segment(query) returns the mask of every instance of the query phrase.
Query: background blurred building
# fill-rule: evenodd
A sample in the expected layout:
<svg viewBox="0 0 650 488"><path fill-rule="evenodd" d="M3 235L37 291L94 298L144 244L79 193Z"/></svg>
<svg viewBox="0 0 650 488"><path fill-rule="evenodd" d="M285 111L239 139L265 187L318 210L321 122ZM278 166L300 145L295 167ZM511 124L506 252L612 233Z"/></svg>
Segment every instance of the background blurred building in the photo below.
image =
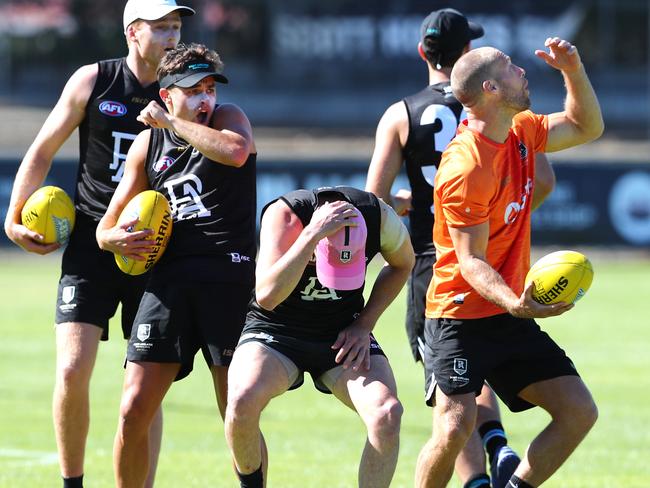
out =
<svg viewBox="0 0 650 488"><path fill-rule="evenodd" d="M222 89L222 98L235 100L247 111L255 125L329 127L372 129L387 104L426 85L426 71L416 52L420 21L429 11L451 5L484 25L487 34L473 45L492 45L503 50L528 71L534 109L544 112L561 108L562 78L533 55L534 50L541 47L546 37L557 35L576 42L601 100L609 132L644 138L649 131L648 62L648 0L521 0L501 3L479 0L430 1L414 0L377 0L370 2L346 0L190 0L184 3L196 8L200 15L185 19L183 40L203 42L221 52L232 84ZM0 103L52 106L69 74L79 65L125 54L125 43L121 28L122 0L4 0L0 5L0 81L3 87Z"/></svg>
<svg viewBox="0 0 650 488"><path fill-rule="evenodd" d="M597 142L551 155L557 176L556 190L533 217L533 243L547 245L624 245L648 250L650 243L650 110L648 0L519 0L515 2L469 1L376 0L372 2L340 0L178 0L197 9L199 15L184 19L183 38L186 42L199 41L217 49L223 57L231 84L219 87L219 101L233 101L245 110L254 126L258 154L258 207L288 190L334 184L364 186L375 126L387 105L426 86L428 73L416 50L421 19L432 10L452 5L483 25L487 35L473 44L499 47L528 71L533 109L544 113L561 110L564 93L561 75L533 55L549 36L559 36L576 43L599 97L606 121L606 135ZM0 220L4 220L15 173L21 158L71 73L80 65L126 54L121 18L125 0L0 0L0 176ZM73 136L61 149L45 183L58 185L73 194L77 162L76 140ZM394 188L408 186L402 174ZM9 243L0 232L0 247Z"/></svg>

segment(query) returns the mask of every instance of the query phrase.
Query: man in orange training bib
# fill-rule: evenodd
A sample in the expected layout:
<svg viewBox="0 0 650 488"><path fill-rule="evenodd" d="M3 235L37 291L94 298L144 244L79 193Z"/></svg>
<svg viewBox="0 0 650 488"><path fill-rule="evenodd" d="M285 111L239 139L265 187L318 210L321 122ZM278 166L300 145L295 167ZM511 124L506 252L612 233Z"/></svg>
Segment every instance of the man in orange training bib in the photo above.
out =
<svg viewBox="0 0 650 488"><path fill-rule="evenodd" d="M536 55L563 74L567 92L565 111L542 116L528 111L530 104L525 70L513 64L507 55L491 47L474 49L461 57L451 72L452 93L466 108L469 119L460 125L457 135L444 152L435 180L434 240L437 258L427 296L424 361L427 374L427 402L433 405L433 435L421 451L416 468L416 487L444 487L452 475L454 461L475 427L476 400L485 379L513 412L539 406L551 414L551 424L534 439L507 486L523 488L539 486L560 467L594 424L598 413L591 395L564 351L532 319L563 314L573 306L568 304L540 305L531 298L532 286L524 288L524 278L529 267L531 202L535 178L535 153L556 151L597 139L604 129L599 105L575 46L564 40L549 37L546 42L547 51L536 50Z"/></svg>
<svg viewBox="0 0 650 488"><path fill-rule="evenodd" d="M460 12L451 8L444 8L430 13L422 22L417 50L427 69L429 82L427 87L393 104L386 110L377 126L375 146L368 172L366 188L392 206L400 216L408 214L409 232L417 260L407 283L406 330L415 361L423 361L426 297L436 258L433 236L434 178L444 150L455 134L457 126L466 116L465 110L452 94L450 80L452 68L458 59L472 48L473 40L483 36L483 27L469 20ZM505 430L501 420L497 399L492 389L486 384L476 400L478 407L475 433L466 444L455 464L455 472L465 488L504 488L520 461L516 453L508 446ZM552 190L555 183L555 176L551 165L544 154L536 154L535 161L536 168L532 209L538 207ZM401 189L392 196L391 189L403 165L411 190ZM486 452L490 461L490 477L486 473Z"/></svg>

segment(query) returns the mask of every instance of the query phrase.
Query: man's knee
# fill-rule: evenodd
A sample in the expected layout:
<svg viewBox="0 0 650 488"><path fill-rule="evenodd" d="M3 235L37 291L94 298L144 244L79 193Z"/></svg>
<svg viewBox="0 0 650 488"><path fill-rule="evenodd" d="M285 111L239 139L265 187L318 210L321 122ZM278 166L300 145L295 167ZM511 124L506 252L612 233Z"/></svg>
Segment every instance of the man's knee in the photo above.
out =
<svg viewBox="0 0 650 488"><path fill-rule="evenodd" d="M574 430L584 433L588 432L593 426L597 420L598 416L598 409L589 391L585 388L583 392L578 392L578 394L571 395L567 407L562 414L564 422Z"/></svg>
<svg viewBox="0 0 650 488"><path fill-rule="evenodd" d="M87 390L89 385L92 368L88 366L83 365L78 362L65 362L57 367L57 383L59 388L67 392L72 393L72 391Z"/></svg>
<svg viewBox="0 0 650 488"><path fill-rule="evenodd" d="M56 326L61 328L57 331L57 359L56 374L57 388L70 389L83 389L88 387L96 358L98 345L101 333L101 329L95 326L72 323L66 323Z"/></svg>
<svg viewBox="0 0 650 488"><path fill-rule="evenodd" d="M460 418L456 417L445 417L443 421L436 423L436 433L438 437L444 439L447 443L454 444L459 444L461 448L464 446L470 437L474 427L475 423L464 417Z"/></svg>
<svg viewBox="0 0 650 488"><path fill-rule="evenodd" d="M554 420L558 421L567 429L576 433L577 435L586 433L593 427L598 417L598 409L591 394L585 385L579 380L577 385L573 385L569 388L563 389L553 402L552 406L548 409Z"/></svg>
<svg viewBox="0 0 650 488"><path fill-rule="evenodd" d="M456 449L461 449L466 443L474 430L476 421L476 404L471 402L464 403L460 401L453 401L435 407L435 412L434 435L440 440L447 444L455 446Z"/></svg>
<svg viewBox="0 0 650 488"><path fill-rule="evenodd" d="M120 422L119 429L122 435L141 435L147 433L157 411L159 406L153 406L149 400L143 395L139 395L135 392L131 390L127 390L123 395L120 407Z"/></svg>
<svg viewBox="0 0 650 488"><path fill-rule="evenodd" d="M403 409L401 402L395 397L390 397L376 407L366 423L369 432L380 438L385 439L397 438L399 434Z"/></svg>
<svg viewBox="0 0 650 488"><path fill-rule="evenodd" d="M240 424L256 422L260 415L266 401L255 386L244 388L240 387L236 388L230 388L228 394L228 402L226 410L226 422L229 424Z"/></svg>

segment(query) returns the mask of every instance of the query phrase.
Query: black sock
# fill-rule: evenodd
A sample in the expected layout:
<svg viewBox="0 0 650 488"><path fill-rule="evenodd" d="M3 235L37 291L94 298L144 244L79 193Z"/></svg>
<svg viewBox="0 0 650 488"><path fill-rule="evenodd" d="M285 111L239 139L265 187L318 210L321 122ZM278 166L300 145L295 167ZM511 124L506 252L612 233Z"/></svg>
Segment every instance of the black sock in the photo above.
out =
<svg viewBox="0 0 650 488"><path fill-rule="evenodd" d="M82 476L67 478L63 477L63 488L83 488L83 475L80 475Z"/></svg>
<svg viewBox="0 0 650 488"><path fill-rule="evenodd" d="M240 482L240 488L263 488L263 478L262 465L255 471L249 474L242 474L237 472Z"/></svg>
<svg viewBox="0 0 650 488"><path fill-rule="evenodd" d="M487 474L483 473L476 476L472 478L463 485L463 488L490 488L490 480Z"/></svg>
<svg viewBox="0 0 650 488"><path fill-rule="evenodd" d="M513 475L509 481L507 486L504 488L536 488L522 480L515 475Z"/></svg>
<svg viewBox="0 0 650 488"><path fill-rule="evenodd" d="M497 421L488 421L479 426L479 433L483 442L483 445L487 452L489 459L492 460L500 448L507 445L507 439L501 422Z"/></svg>

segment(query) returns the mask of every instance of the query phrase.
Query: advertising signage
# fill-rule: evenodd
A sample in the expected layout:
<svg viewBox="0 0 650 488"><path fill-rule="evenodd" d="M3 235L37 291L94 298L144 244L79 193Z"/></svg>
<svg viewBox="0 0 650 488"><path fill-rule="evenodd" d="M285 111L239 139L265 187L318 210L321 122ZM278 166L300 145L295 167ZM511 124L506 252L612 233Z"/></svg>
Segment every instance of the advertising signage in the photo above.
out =
<svg viewBox="0 0 650 488"><path fill-rule="evenodd" d="M639 163L625 164L612 162L595 164L583 163L554 163L557 181L555 190L532 216L532 245L577 245L650 247L650 164ZM257 187L258 193L258 215L264 204L291 190L333 185L347 185L361 188L365 186L367 161L331 161L323 160L306 163L274 161L260 161L258 165ZM65 163L57 162L52 168L45 184L63 187L70 195L74 194L73 182L76 176L76 165L71 162ZM0 161L0 217L4 220L13 181L19 160ZM399 175L392 191L409 186L404 175ZM0 244L10 244L3 232Z"/></svg>

